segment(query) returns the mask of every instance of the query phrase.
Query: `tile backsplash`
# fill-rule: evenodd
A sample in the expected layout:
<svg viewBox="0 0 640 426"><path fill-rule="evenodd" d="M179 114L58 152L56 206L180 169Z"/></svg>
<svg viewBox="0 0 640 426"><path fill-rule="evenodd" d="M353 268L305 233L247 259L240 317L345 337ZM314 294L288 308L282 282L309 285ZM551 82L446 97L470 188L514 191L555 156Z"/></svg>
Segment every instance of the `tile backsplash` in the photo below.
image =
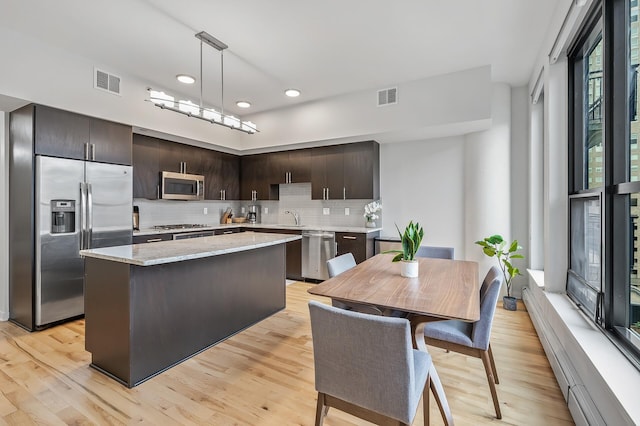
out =
<svg viewBox="0 0 640 426"><path fill-rule="evenodd" d="M267 224L294 224L294 217L284 211L293 211L299 214L301 225L365 226L364 206L372 200L311 200L311 183L298 183L294 184L281 184L279 188L279 201L219 201L215 200L199 201L183 201L134 199L133 204L139 206L141 230L156 225L185 223L204 224L217 224L225 210L230 207L236 217L245 215L247 206L257 204L261 206L261 222ZM377 212L381 218L376 220L379 227L382 223L382 212ZM347 209L349 214L345 214Z"/></svg>

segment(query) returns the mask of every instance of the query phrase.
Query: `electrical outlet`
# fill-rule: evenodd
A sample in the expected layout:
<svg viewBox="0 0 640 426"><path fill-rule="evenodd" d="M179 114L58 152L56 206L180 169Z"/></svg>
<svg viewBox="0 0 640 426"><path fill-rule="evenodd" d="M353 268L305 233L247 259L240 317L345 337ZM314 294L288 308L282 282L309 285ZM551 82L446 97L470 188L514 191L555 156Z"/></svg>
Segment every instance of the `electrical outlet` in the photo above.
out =
<svg viewBox="0 0 640 426"><path fill-rule="evenodd" d="M344 212L345 216L349 216L350 214L350 208L346 207L345 208Z"/></svg>
<svg viewBox="0 0 640 426"><path fill-rule="evenodd" d="M244 214L245 214L245 207L241 207L241 213Z"/></svg>
<svg viewBox="0 0 640 426"><path fill-rule="evenodd" d="M263 213L265 214L268 214L269 212L268 207L266 207L263 209Z"/></svg>
<svg viewBox="0 0 640 426"><path fill-rule="evenodd" d="M208 209L209 208L205 207L203 209L203 214L206 215L208 214Z"/></svg>
<svg viewBox="0 0 640 426"><path fill-rule="evenodd" d="M330 213L330 208L323 208L323 215L329 215Z"/></svg>

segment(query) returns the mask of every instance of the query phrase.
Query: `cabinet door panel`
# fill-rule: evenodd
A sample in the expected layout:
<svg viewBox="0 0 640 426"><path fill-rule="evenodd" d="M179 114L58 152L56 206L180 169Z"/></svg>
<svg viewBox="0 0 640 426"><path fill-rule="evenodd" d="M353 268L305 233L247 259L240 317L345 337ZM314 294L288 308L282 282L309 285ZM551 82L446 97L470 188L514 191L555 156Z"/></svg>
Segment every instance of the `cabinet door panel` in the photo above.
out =
<svg viewBox="0 0 640 426"><path fill-rule="evenodd" d="M223 153L214 151L208 151L204 173L205 177L205 183L206 199L216 200L221 199L221 190L226 190L226 200L235 200L239 199L239 181L240 177L239 170L239 157L232 154Z"/></svg>
<svg viewBox="0 0 640 426"><path fill-rule="evenodd" d="M379 156L378 145L375 141L349 144L344 146L344 180L346 199L371 199L379 197Z"/></svg>
<svg viewBox="0 0 640 426"><path fill-rule="evenodd" d="M265 154L268 158L267 165L267 172L266 177L269 184L282 184L286 183L286 177L289 170L289 151L284 151L282 152L276 152Z"/></svg>
<svg viewBox="0 0 640 426"><path fill-rule="evenodd" d="M320 200L324 199L326 184L326 159L325 150L322 148L313 148L311 154L311 177L312 195L312 199Z"/></svg>
<svg viewBox="0 0 640 426"><path fill-rule="evenodd" d="M37 105L35 111L35 153L37 154L81 160L85 159L85 144L89 143L90 139L90 119L89 117L45 106Z"/></svg>
<svg viewBox="0 0 640 426"><path fill-rule="evenodd" d="M158 188L160 184L159 171L159 144L157 139L141 135L133 135L134 140L132 152L133 160L133 194L134 198L158 199Z"/></svg>
<svg viewBox="0 0 640 426"><path fill-rule="evenodd" d="M325 164L326 170L326 186L328 190L328 199L343 199L344 181L344 171L343 146L341 145L328 147L326 154Z"/></svg>
<svg viewBox="0 0 640 426"><path fill-rule="evenodd" d="M266 154L254 154L256 155L243 156L241 160L241 173L242 189L241 198L244 200L251 200L252 191L257 191L257 200L269 200L268 166L268 158Z"/></svg>
<svg viewBox="0 0 640 426"><path fill-rule="evenodd" d="M236 200L240 199L240 161L238 156L232 154L220 153L216 153L219 157L219 161L221 164L220 173L221 189L226 190L226 200Z"/></svg>
<svg viewBox="0 0 640 426"><path fill-rule="evenodd" d="M90 132L90 141L95 151L95 161L117 164L132 165L132 130L131 126L121 124L98 119L91 119Z"/></svg>
<svg viewBox="0 0 640 426"><path fill-rule="evenodd" d="M340 255L348 253L352 253L357 263L360 263L367 259L366 240L366 235L358 233L336 233L337 255Z"/></svg>
<svg viewBox="0 0 640 426"><path fill-rule="evenodd" d="M357 263L361 263L374 255L374 240L379 234L379 232L365 233L344 233L336 232L335 235L337 246L337 255L341 255L347 253L352 253Z"/></svg>
<svg viewBox="0 0 640 426"><path fill-rule="evenodd" d="M290 174L291 183L296 183L311 182L311 164L312 158L310 149L293 150L289 152L288 165L288 170Z"/></svg>

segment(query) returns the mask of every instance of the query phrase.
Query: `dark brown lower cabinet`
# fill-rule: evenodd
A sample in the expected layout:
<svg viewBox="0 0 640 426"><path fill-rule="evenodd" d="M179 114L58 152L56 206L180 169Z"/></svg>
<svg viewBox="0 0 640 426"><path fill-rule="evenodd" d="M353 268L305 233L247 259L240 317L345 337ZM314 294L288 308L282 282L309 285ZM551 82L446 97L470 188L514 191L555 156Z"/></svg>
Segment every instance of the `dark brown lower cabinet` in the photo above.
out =
<svg viewBox="0 0 640 426"><path fill-rule="evenodd" d="M173 234L169 233L164 233L162 234L138 235L134 235L132 238L132 243L135 244L148 243L164 241L173 240Z"/></svg>
<svg viewBox="0 0 640 426"><path fill-rule="evenodd" d="M361 233L350 233L336 232L335 235L337 246L337 256L351 252L355 259L356 263L360 263L373 256L374 254L374 241L375 237L379 236L379 232Z"/></svg>
<svg viewBox="0 0 640 426"><path fill-rule="evenodd" d="M302 280L302 270L301 266L302 258L302 240L298 240L286 243L286 278L294 280ZM252 228L246 230L257 232L286 234L301 235L301 231L280 229L262 228Z"/></svg>

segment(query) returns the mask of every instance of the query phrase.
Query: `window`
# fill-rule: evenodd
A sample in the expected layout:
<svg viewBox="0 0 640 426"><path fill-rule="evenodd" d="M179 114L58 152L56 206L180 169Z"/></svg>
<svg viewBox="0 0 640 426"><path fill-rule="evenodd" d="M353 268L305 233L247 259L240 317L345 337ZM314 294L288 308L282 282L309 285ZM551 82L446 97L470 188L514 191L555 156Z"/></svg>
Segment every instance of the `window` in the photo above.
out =
<svg viewBox="0 0 640 426"><path fill-rule="evenodd" d="M638 152L638 135L640 131L638 90L639 41L638 0L607 0L595 3L580 33L569 50L569 100L569 115L570 121L569 150L570 266L567 276L567 292L580 308L619 343L624 352L639 365L640 357L640 226L640 156Z"/></svg>

